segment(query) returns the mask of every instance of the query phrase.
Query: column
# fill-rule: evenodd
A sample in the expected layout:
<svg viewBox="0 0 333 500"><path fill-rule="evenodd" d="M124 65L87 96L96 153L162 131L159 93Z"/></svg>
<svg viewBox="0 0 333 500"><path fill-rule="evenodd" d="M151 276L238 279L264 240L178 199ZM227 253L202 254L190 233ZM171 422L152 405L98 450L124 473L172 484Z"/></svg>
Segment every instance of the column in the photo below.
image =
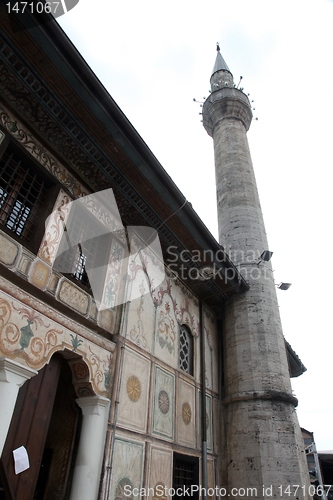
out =
<svg viewBox="0 0 333 500"><path fill-rule="evenodd" d="M37 371L6 358L0 357L0 399L1 403L0 422L0 456L1 456L14 410L19 389L25 382L38 373Z"/></svg>
<svg viewBox="0 0 333 500"><path fill-rule="evenodd" d="M81 500L83 499L96 500L98 495L104 450L109 407L110 399L99 396L92 397L80 398L75 400L82 410L83 417L78 454L76 460L70 500Z"/></svg>

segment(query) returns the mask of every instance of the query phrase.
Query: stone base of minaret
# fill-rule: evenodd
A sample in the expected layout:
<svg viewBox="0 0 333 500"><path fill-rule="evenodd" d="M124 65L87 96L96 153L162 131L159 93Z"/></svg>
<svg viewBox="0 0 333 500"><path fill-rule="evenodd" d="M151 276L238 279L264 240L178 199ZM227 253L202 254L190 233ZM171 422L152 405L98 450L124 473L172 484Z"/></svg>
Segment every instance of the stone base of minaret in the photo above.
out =
<svg viewBox="0 0 333 500"><path fill-rule="evenodd" d="M257 399L251 399L249 394L249 400L229 402L226 409L225 426L225 431L228 438L224 448L223 465L223 474L229 493L234 488L239 497L250 498L277 498L284 499L289 498L308 499L312 498L302 436L297 430L299 426L293 405L280 401Z"/></svg>

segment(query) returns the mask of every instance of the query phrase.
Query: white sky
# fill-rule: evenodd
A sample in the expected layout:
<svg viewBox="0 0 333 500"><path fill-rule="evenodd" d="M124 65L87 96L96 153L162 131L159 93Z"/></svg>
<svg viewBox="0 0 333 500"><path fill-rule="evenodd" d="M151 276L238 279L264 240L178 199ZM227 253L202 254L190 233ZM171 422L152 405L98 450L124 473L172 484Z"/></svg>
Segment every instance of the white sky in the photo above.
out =
<svg viewBox="0 0 333 500"><path fill-rule="evenodd" d="M285 336L309 371L292 383L299 402L298 413L300 425L314 432L318 450L333 449L333 404L332 363L333 345L331 316L332 278L330 273L331 215L332 180L333 106L333 0L211 0L207 2L195 0L132 0L112 2L108 0L81 0L77 6L58 21L103 84L211 231L217 237L213 143L200 122L200 106L192 101L194 96L198 101L208 94L210 77L216 55L216 41L220 42L221 52L237 83L241 74L244 90L253 99L258 121L253 121L248 135L269 242L276 282L285 281L293 283L287 292L277 291Z"/></svg>

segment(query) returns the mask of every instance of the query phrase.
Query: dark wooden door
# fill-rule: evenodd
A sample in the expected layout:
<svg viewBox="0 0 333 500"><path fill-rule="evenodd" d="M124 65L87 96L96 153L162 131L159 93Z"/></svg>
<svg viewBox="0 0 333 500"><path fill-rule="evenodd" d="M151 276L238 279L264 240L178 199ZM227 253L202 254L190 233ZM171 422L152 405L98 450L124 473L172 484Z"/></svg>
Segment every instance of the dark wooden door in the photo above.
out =
<svg viewBox="0 0 333 500"><path fill-rule="evenodd" d="M19 392L15 409L1 458L2 476L7 500L33 500L44 452L45 444L57 389L62 361L60 356L54 355L49 362L39 373L24 384ZM15 474L13 456L13 450L23 445L27 450L30 463L30 468L17 475Z"/></svg>

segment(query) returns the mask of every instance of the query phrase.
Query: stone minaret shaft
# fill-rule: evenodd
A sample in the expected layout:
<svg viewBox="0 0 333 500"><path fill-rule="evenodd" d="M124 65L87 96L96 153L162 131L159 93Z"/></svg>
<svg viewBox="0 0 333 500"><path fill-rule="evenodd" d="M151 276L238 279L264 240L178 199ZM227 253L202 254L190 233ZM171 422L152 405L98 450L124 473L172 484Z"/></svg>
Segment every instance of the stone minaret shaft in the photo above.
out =
<svg viewBox="0 0 333 500"><path fill-rule="evenodd" d="M225 437L222 461L222 480L230 487L246 488L251 487L258 489L256 498L271 497L263 493L263 487L273 487L273 496L284 498L278 488L293 485L304 486L305 498L308 498L307 488L309 483L303 443L295 410L297 400L292 394L284 339L280 320L273 275L269 262L257 263L262 252L268 248L266 235L246 133L252 120L251 106L248 97L234 85L232 74L223 59L218 48L217 56L211 79L211 93L203 105L203 124L209 135L213 137L215 157L219 233L220 242L249 283L250 289L245 293L231 297L225 308L224 334L225 370Z"/></svg>

